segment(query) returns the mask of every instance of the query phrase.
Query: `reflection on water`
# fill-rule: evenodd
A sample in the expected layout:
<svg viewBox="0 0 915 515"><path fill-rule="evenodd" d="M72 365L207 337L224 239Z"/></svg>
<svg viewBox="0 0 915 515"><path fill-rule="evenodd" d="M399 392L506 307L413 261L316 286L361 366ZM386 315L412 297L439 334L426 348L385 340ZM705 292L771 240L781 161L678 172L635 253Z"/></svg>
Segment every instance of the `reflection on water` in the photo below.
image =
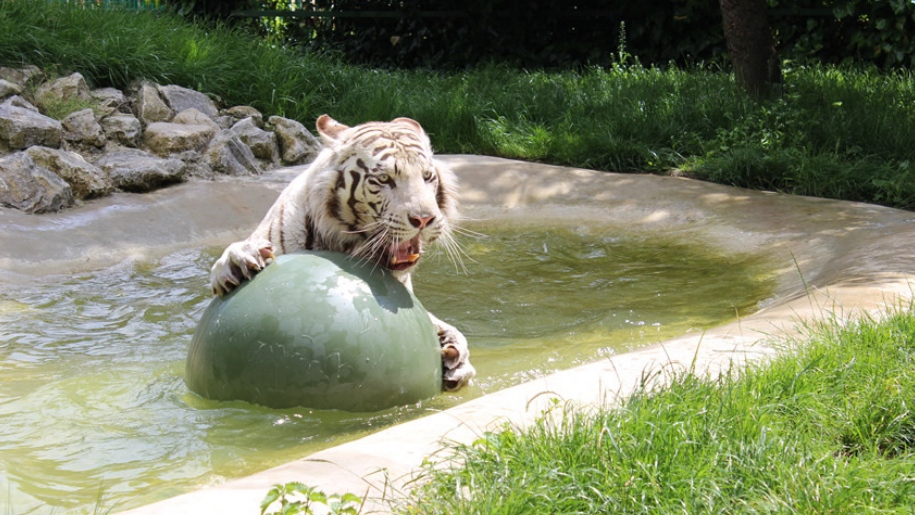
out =
<svg viewBox="0 0 915 515"><path fill-rule="evenodd" d="M192 249L152 263L124 264L108 270L71 277L51 277L24 287L0 286L0 513L92 513L97 507L127 509L229 478L245 475L408 419L556 370L709 326L750 310L770 291L759 262L717 256L674 242L601 233L598 229L583 227L573 230L487 230L488 236L464 241L466 273L460 273L441 255L428 259L414 279L418 295L428 309L462 329L469 338L479 377L471 388L422 403L368 415L298 409L272 410L240 402L222 403L204 400L188 392L182 378L187 346L199 316L208 303L207 270L218 249Z"/></svg>

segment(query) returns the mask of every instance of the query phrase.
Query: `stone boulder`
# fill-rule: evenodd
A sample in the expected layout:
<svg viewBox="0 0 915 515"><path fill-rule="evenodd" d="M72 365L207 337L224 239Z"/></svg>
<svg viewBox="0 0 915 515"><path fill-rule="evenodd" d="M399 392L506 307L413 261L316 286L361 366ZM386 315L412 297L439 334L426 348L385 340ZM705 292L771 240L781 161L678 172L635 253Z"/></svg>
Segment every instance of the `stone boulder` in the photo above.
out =
<svg viewBox="0 0 915 515"><path fill-rule="evenodd" d="M144 125L148 125L152 123L169 121L174 115L174 113L160 96L158 87L148 84L141 84L136 94L135 105L136 103L137 116Z"/></svg>
<svg viewBox="0 0 915 515"><path fill-rule="evenodd" d="M90 88L84 78L80 73L72 73L74 74L41 84L36 91L35 96L35 100L39 108L45 109L54 104L77 102L91 102Z"/></svg>
<svg viewBox="0 0 915 515"><path fill-rule="evenodd" d="M247 106L234 106L222 111L222 116L232 121L224 128L229 128L238 122L246 118L251 118L257 127L263 129L264 127L264 122L262 113L253 107Z"/></svg>
<svg viewBox="0 0 915 515"><path fill-rule="evenodd" d="M5 67L0 67L0 79L6 80L19 86L20 87L25 87L34 78L42 76L43 72L36 66L30 65L23 68L17 69Z"/></svg>
<svg viewBox="0 0 915 515"><path fill-rule="evenodd" d="M180 159L172 158L161 158L138 149L126 149L105 154L94 163L106 173L114 186L122 190L132 192L147 192L171 184L183 181L185 177L184 164Z"/></svg>
<svg viewBox="0 0 915 515"><path fill-rule="evenodd" d="M278 162L279 152L276 136L275 134L258 128L252 118L245 118L234 125L230 130L238 136L240 140L248 146L256 157L264 161L269 165L274 165Z"/></svg>
<svg viewBox="0 0 915 515"><path fill-rule="evenodd" d="M34 145L39 145L56 148L60 146L62 128L60 122L25 107L20 107L10 102L0 103L0 147L6 147L12 149L24 149Z"/></svg>
<svg viewBox="0 0 915 515"><path fill-rule="evenodd" d="M294 120L277 116L268 117L268 123L274 126L275 133L278 141L283 163L289 165L302 164L312 161L322 149L322 145L314 135L306 129L304 125Z"/></svg>
<svg viewBox="0 0 915 515"><path fill-rule="evenodd" d="M102 128L96 119L94 112L91 107L75 112L64 118L61 122L64 140L77 145L90 145L99 148L104 147L106 142L106 137Z"/></svg>
<svg viewBox="0 0 915 515"><path fill-rule="evenodd" d="M193 108L211 118L215 118L218 114L218 110L214 102L204 94L190 89L175 85L167 85L165 86L159 86L157 89L174 113L179 113L187 109Z"/></svg>
<svg viewBox="0 0 915 515"><path fill-rule="evenodd" d="M215 131L219 131L220 129L219 125L211 118L194 108L190 108L180 112L172 119L172 123L175 123L187 125L205 125L210 127Z"/></svg>
<svg viewBox="0 0 915 515"><path fill-rule="evenodd" d="M18 152L0 159L0 206L14 208L27 212L37 214L51 212L56 212L63 208L73 205L74 200L70 185L51 171L39 165L25 152Z"/></svg>
<svg viewBox="0 0 915 515"><path fill-rule="evenodd" d="M79 200L105 195L116 189L133 192L146 192L174 182L195 179L213 180L215 174L242 176L258 175L281 164L302 164L314 159L323 146L300 122L277 116L271 117L265 125L265 115L251 106L239 105L220 111L216 103L205 94L179 86L137 81L124 91L109 87L90 90L85 78L78 73L43 83L47 76L40 68L30 66L19 69L0 67L0 156L11 153L16 157L4 158L3 205L38 212L57 210ZM70 112L59 122L44 113ZM35 106L20 95L33 91ZM35 180L33 188L24 185L30 176Z"/></svg>
<svg viewBox="0 0 915 515"><path fill-rule="evenodd" d="M139 119L131 114L116 113L102 118L98 121L108 140L117 142L121 145L132 148L138 146L142 129L142 125Z"/></svg>
<svg viewBox="0 0 915 515"><path fill-rule="evenodd" d="M96 103L98 110L103 114L107 115L118 111L126 113L130 113L130 102L123 92L117 89L108 87L92 90L90 94L92 98Z"/></svg>
<svg viewBox="0 0 915 515"><path fill-rule="evenodd" d="M0 78L0 99L4 99L11 96L16 95L20 95L22 92L22 88L17 84Z"/></svg>
<svg viewBox="0 0 915 515"><path fill-rule="evenodd" d="M206 147L218 129L208 125L190 125L167 122L156 122L148 125L144 133L145 143L150 151L158 155L163 156L189 151L201 151Z"/></svg>
<svg viewBox="0 0 915 515"><path fill-rule="evenodd" d="M257 175L261 172L256 158L249 147L243 143L236 133L230 130L222 130L213 138L204 154L207 163L212 171L222 174L234 176Z"/></svg>
<svg viewBox="0 0 915 515"><path fill-rule="evenodd" d="M2 103L2 105L9 105L26 109L35 113L40 113L39 109L20 96L15 95L5 99Z"/></svg>
<svg viewBox="0 0 915 515"><path fill-rule="evenodd" d="M89 163L78 153L38 146L33 146L26 150L29 157L39 166L49 170L69 184L73 195L77 199L86 199L103 196L109 194L113 188L111 181L107 175L98 167Z"/></svg>

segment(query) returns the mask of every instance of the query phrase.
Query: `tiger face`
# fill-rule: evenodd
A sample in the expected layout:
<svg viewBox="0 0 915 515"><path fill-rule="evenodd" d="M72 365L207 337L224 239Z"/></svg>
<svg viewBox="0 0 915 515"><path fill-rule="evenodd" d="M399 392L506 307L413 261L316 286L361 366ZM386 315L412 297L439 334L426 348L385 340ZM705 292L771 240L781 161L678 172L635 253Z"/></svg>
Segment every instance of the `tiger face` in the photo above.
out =
<svg viewBox="0 0 915 515"><path fill-rule="evenodd" d="M339 240L347 242L347 253L372 261L393 271L399 275L412 269L418 262L429 244L440 240L451 246L451 229L456 213L455 179L452 172L434 161L429 139L419 124L410 118L399 118L389 122L372 122L352 127L341 124L325 115L318 119L317 128L326 145L326 163L322 163L323 184L313 190L324 192L323 212L316 214L326 225L339 233Z"/></svg>

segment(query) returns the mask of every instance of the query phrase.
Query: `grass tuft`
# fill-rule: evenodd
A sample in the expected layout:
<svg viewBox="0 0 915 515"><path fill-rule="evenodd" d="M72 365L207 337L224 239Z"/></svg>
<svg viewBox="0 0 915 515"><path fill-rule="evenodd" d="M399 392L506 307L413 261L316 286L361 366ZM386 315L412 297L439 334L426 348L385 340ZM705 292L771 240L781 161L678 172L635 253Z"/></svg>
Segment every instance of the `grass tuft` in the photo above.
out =
<svg viewBox="0 0 915 515"><path fill-rule="evenodd" d="M450 467L430 466L428 482L418 490L404 513L493 514L526 513L875 513L910 513L915 502L915 417L911 405L915 379L915 312L910 309L896 311L883 320L863 319L841 326L835 321L810 327L809 339L791 343L789 352L773 362L715 380L704 380L688 374L679 375L668 388L637 393L617 409L588 414L569 410L560 418L545 418L526 431L505 430L488 433L472 445L457 447Z"/></svg>

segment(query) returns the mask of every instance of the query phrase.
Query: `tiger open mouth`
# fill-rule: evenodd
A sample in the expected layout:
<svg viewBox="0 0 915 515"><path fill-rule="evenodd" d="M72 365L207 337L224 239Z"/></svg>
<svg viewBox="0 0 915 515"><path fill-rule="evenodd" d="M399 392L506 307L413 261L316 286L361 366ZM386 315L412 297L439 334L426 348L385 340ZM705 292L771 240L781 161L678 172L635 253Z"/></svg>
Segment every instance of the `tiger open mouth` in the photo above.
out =
<svg viewBox="0 0 915 515"><path fill-rule="evenodd" d="M381 264L389 269L397 271L404 270L415 265L420 258L422 250L422 243L418 235L410 240L397 243L393 243L385 248L382 254Z"/></svg>

